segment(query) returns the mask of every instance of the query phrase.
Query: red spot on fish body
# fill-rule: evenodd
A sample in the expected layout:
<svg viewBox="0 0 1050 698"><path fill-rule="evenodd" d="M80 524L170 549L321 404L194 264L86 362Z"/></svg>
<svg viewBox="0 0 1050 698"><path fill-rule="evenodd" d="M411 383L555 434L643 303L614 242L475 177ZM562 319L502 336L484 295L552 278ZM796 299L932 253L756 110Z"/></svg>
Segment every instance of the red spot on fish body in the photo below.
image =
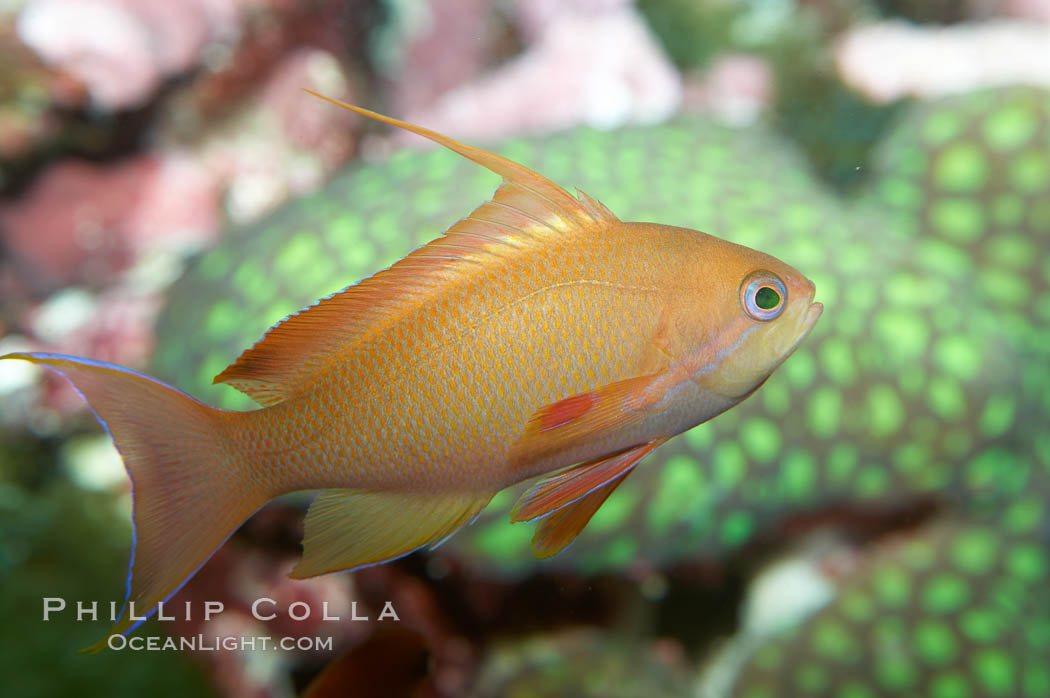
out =
<svg viewBox="0 0 1050 698"><path fill-rule="evenodd" d="M587 413L594 405L595 401L591 394L584 394L571 397L552 404L536 415L540 432L551 430L569 423Z"/></svg>

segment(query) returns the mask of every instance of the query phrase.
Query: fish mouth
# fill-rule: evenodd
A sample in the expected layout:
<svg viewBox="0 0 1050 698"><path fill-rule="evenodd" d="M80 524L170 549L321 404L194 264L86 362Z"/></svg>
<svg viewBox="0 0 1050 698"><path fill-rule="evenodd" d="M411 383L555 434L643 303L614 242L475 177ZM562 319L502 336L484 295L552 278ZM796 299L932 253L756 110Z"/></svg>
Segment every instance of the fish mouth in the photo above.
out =
<svg viewBox="0 0 1050 698"><path fill-rule="evenodd" d="M802 312L802 316L799 325L799 333L797 338L791 349L793 351L797 344L809 334L822 314L823 310L823 304L819 302L814 302L813 299L816 293L816 288L812 281L808 279L804 279L805 299L809 304Z"/></svg>
<svg viewBox="0 0 1050 698"><path fill-rule="evenodd" d="M822 314L823 310L823 304L819 302L813 302L805 309L800 320L797 334L795 339L784 353L781 362L791 355L795 351L799 345L809 334Z"/></svg>
<svg viewBox="0 0 1050 698"><path fill-rule="evenodd" d="M813 328L823 312L823 304L819 302L812 302L800 313L801 317L797 321L797 329L791 343L775 358L763 377L756 383L738 390L733 389L740 386L727 385L720 388L706 387L713 393L728 399L736 401L742 400L759 388L771 374L791 356ZM775 344L768 349L776 351Z"/></svg>
<svg viewBox="0 0 1050 698"><path fill-rule="evenodd" d="M805 312L802 325L802 337L807 336L823 313L823 304L819 302L813 302Z"/></svg>

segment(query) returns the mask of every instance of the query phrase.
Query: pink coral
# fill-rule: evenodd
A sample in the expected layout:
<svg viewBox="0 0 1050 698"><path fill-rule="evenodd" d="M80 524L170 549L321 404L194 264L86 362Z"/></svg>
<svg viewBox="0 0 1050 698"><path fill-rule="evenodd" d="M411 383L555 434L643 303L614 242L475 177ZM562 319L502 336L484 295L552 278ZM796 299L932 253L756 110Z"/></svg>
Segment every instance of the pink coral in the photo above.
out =
<svg viewBox="0 0 1050 698"><path fill-rule="evenodd" d="M69 160L52 166L21 199L0 205L0 227L3 231L5 245L20 266L22 276L35 292L46 291L70 283L102 284L114 271L127 267L132 258L124 235L120 232L126 212L132 207L158 169L157 158L147 156L109 166L100 166L77 160Z"/></svg>
<svg viewBox="0 0 1050 698"><path fill-rule="evenodd" d="M704 74L687 80L685 90L685 106L688 111L715 115L730 123L745 124L754 121L770 104L774 95L774 78L772 69L764 59L744 54L727 54L717 58Z"/></svg>
<svg viewBox="0 0 1050 698"><path fill-rule="evenodd" d="M491 140L522 132L545 132L584 123L606 128L629 122L652 122L668 117L677 107L681 97L681 84L677 73L634 8L618 0L593 0L586 2L535 5L520 3L521 23L534 42L524 53L478 80L450 91L427 110L407 114L407 119L451 135L467 133Z"/></svg>
<svg viewBox="0 0 1050 698"><path fill-rule="evenodd" d="M18 36L49 64L80 79L97 105L110 110L141 106L163 79L188 69L197 63L201 50L210 40L233 31L236 2L215 0L30 0L18 18Z"/></svg>
<svg viewBox="0 0 1050 698"><path fill-rule="evenodd" d="M70 283L102 285L115 273L128 268L142 251L159 239L187 241L198 244L212 236L219 224L217 195L209 175L186 158L176 155L147 154L111 165L97 165L77 160L64 161L49 168L21 199L0 204L0 222L5 244L19 264L21 278L37 294Z"/></svg>
<svg viewBox="0 0 1050 698"><path fill-rule="evenodd" d="M392 81L390 85L393 112L408 113L424 108L448 90L477 77L483 69L493 36L490 0L427 0L413 5L402 22L405 26L402 30L401 45L387 72Z"/></svg>
<svg viewBox="0 0 1050 698"><path fill-rule="evenodd" d="M1004 14L1016 17L1040 20L1046 22L1050 22L1050 0L1000 0Z"/></svg>

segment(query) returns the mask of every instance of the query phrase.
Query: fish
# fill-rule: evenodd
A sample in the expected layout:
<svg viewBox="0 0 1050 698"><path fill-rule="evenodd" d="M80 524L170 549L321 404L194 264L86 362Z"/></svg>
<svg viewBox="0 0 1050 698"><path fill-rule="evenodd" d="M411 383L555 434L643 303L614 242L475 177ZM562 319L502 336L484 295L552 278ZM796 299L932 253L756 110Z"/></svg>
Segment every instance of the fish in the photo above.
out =
<svg viewBox="0 0 1050 698"><path fill-rule="evenodd" d="M825 302L824 318L791 358L751 399L656 450L614 493L571 547L544 561L529 556L530 528L506 521L518 488L502 491L477 520L437 552L473 576L515 581L535 573L575 577L661 575L669 582L667 596L644 605L647 619L659 618L692 587L697 564L754 569L772 547L793 551L816 524L858 541L875 513L905 526L883 542L856 549L859 565L835 583L839 595L822 610L765 640L742 668L733 695L935 694L941 690L985 695L1048 695L1050 532L1050 339L1044 298L1050 291L1050 207L1050 91L1008 86L909 105L875 150L865 179L849 198L832 195L788 142L762 125L731 129L694 115L657 125L598 132L584 128L500 146L554 179L594 190L622 217L680 223L700 221L720 235L793 261L817 284ZM337 270L377 268L407 251L382 206L345 207L375 191L396 190L411 202L398 233L422 237L487 195L487 180L467 177L468 162L434 150L345 171L314 196L291 203L273 218L212 248L173 289L159 323L154 368L164 379L203 390L213 375L291 302L302 304L339 286ZM340 263L304 265L302 250L314 247ZM734 650L760 642L752 627L725 646ZM692 617L707 618L721 599L689 607ZM232 308L244 309L236 330L227 327ZM216 401L240 397L216 390Z"/></svg>
<svg viewBox="0 0 1050 698"><path fill-rule="evenodd" d="M316 94L355 113L424 136L502 177L494 196L432 241L380 272L287 317L213 379L243 392L260 405L253 411L215 409L145 374L91 359L43 352L12 353L0 359L29 361L62 374L85 399L120 453L132 484L134 537L124 607L108 636L86 650L101 651L113 635L129 633L186 582L248 517L276 496L295 491L320 490L306 514L302 557L289 576L299 579L383 563L440 543L477 516L500 489L540 476L511 511L512 522L540 520L533 541L534 555L552 557L573 540L607 498L643 458L672 437L729 409L751 395L798 347L822 314L812 281L774 257L696 230L659 224L623 221L583 191L573 194L520 164L412 124Z"/></svg>

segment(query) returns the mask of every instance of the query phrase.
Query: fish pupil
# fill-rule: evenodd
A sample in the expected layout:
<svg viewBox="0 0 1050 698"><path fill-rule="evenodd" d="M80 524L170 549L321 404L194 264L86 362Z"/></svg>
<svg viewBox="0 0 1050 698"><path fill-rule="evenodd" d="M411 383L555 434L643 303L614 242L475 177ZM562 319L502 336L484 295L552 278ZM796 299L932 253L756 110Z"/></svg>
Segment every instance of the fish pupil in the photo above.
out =
<svg viewBox="0 0 1050 698"><path fill-rule="evenodd" d="M756 291L755 298L755 303L760 309L769 310L778 306L781 300L780 295L775 289L767 286L763 286Z"/></svg>

